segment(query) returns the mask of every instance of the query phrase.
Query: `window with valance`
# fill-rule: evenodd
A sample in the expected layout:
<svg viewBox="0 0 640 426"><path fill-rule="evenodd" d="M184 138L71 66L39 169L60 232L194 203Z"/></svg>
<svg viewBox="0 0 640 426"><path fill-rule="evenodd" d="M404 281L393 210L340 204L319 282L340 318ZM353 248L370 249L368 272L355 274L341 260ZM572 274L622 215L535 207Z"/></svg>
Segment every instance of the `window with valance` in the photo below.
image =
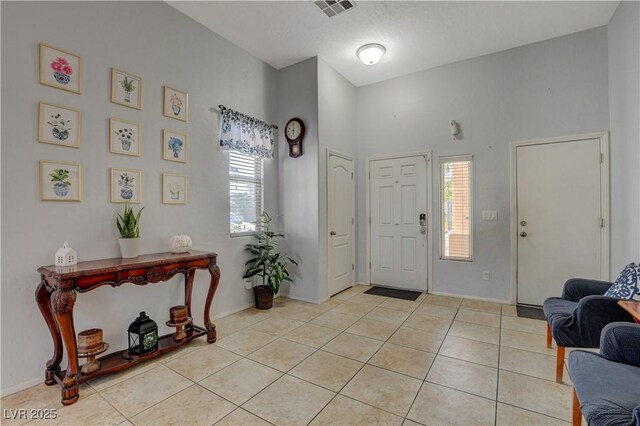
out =
<svg viewBox="0 0 640 426"><path fill-rule="evenodd" d="M246 155L268 159L273 159L274 153L275 141L277 126L233 110L220 105L220 125L219 148L225 150L234 151Z"/></svg>

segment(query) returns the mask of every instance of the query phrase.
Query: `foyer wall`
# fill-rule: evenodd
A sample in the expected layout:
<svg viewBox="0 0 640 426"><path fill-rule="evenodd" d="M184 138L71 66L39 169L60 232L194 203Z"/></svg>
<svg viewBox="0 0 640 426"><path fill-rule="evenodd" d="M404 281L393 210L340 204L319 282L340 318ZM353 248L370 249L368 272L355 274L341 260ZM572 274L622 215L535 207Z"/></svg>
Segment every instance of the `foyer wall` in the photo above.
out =
<svg viewBox="0 0 640 426"><path fill-rule="evenodd" d="M183 231L191 236L197 249L217 251L223 277L212 307L213 318L252 304L252 293L243 288L241 277L245 256L242 249L248 238L229 238L228 156L216 149L217 116L208 110L219 103L270 122L277 123L277 72L269 66L162 2L127 2L125 14L120 2L2 2L2 239L2 338L2 394L42 381L45 362L52 356L51 337L34 301L38 266L52 264L55 252L66 239L78 251L80 261L119 256L115 215L123 205L109 203L108 171L111 166L143 169L142 253L167 251L170 236ZM117 288L102 288L78 296L75 309L77 331L93 327L103 327L105 340L114 350L126 347L126 328L143 309L164 329L169 307L183 301L183 279L179 277L161 285L142 287L127 285ZM77 95L38 84L38 45L42 41L83 56L83 94ZM82 148L75 149L37 143L37 117L39 100L82 110ZM83 169L83 201L78 203L44 202L39 200L38 161L42 159L81 162ZM138 158L110 154L108 147L108 117L139 121L142 127L142 156ZM135 110L110 103L110 80L111 66L143 76L143 111ZM189 133L189 159L186 165L161 160L161 134L163 127ZM189 195L186 207L161 204L161 172L182 173L189 177ZM189 120L188 124L162 117L162 89L165 84L189 92ZM266 161L265 166L265 204L270 213L278 214L278 160ZM201 323L208 280L205 274L197 273L194 291L194 309Z"/></svg>
<svg viewBox="0 0 640 426"><path fill-rule="evenodd" d="M278 102L279 148L279 184L281 221L286 239L282 247L299 262L299 266L293 269L294 284L284 283L282 287L282 293L287 296L310 302L318 302L321 286L319 282L320 265L318 261L320 249L319 244L318 224L320 212L318 198L318 158L319 154L318 131L318 60L314 57L278 71L279 98ZM294 117L299 117L305 124L305 133L303 145L303 155L294 159L289 157L287 144L284 132L287 121Z"/></svg>
<svg viewBox="0 0 640 426"><path fill-rule="evenodd" d="M608 58L609 64L608 75L610 112L611 164L611 230L612 234L611 255L611 278L615 278L625 265L633 261L640 262L640 167L640 89L640 4L636 1L621 1L608 25Z"/></svg>
<svg viewBox="0 0 640 426"><path fill-rule="evenodd" d="M602 27L468 60L357 88L358 194L365 194L365 160L372 156L432 150L433 182L438 182L437 158L441 156L473 153L474 169L473 219L474 239L474 262L456 262L439 260L437 249L439 245L438 185L433 184L433 206L432 221L434 253L430 254L433 264L433 291L507 301L510 297L510 229L509 146L512 141L594 132L603 132L609 129L607 42L607 27ZM358 276L360 281L366 281L365 238L358 238ZM358 198L358 236L366 235L365 199ZM463 140L453 141L449 131L449 122L454 119L461 124ZM498 221L481 221L482 210L498 210ZM482 271L491 271L491 281L482 281ZM625 205L612 205L612 210L625 209ZM619 166L612 161L611 168ZM620 242L614 239L612 245Z"/></svg>

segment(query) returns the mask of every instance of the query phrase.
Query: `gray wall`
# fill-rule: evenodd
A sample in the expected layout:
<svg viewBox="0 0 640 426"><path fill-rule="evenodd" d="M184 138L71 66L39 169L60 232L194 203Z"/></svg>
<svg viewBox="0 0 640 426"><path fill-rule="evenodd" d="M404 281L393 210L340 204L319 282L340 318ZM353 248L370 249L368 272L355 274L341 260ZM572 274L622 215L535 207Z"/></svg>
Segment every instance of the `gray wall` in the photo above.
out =
<svg viewBox="0 0 640 426"><path fill-rule="evenodd" d="M433 214L434 247L433 260L433 291L505 300L510 297L509 143L513 141L609 130L607 78L607 28L601 27L579 33L464 61L359 88L357 92L358 194L365 193L365 162L368 157L389 154L433 150L433 182L438 180L437 157L458 154L474 154L474 217L474 261L470 263L438 260L439 215ZM364 282L366 275L366 248L364 238L358 238L358 277ZM463 140L454 142L449 132L449 122L453 118L461 124ZM498 221L481 221L481 210L498 210ZM365 199L360 196L358 204L358 218L365 218ZM433 185L434 212L439 211L438 186ZM483 270L491 271L491 282L481 281ZM359 235L366 235L365 220L359 221ZM612 211L622 207L614 204Z"/></svg>
<svg viewBox="0 0 640 426"><path fill-rule="evenodd" d="M609 92L610 115L611 193L612 208L611 213L611 231L612 235L611 256L611 271L613 279L628 262L640 260L640 166L640 86L640 2L622 1L608 25Z"/></svg>
<svg viewBox="0 0 640 426"><path fill-rule="evenodd" d="M318 72L317 57L307 60L278 71L279 93L278 109L279 119L279 177L280 207L286 240L283 246L290 255L300 262L299 267L295 269L294 284L284 283L282 293L291 297L314 302L319 300L320 288L318 280L319 272L318 258L319 254L318 229L319 212L318 197L318 157L319 153L318 142ZM303 156L293 159L288 156L288 147L284 133L285 124L293 117L299 117L304 122L306 131L303 144Z"/></svg>
<svg viewBox="0 0 640 426"><path fill-rule="evenodd" d="M223 277L212 307L213 317L252 304L252 294L242 287L243 246L248 238L229 238L228 157L216 149L217 118L208 109L220 103L271 122L277 122L277 71L162 2L131 3L99 2L52 3L2 2L2 303L2 391L43 380L44 365L52 353L51 338L34 300L38 266L52 264L54 253L66 239L78 251L81 261L119 256L115 215L123 206L109 203L109 166L137 168L144 170L143 182L142 252L167 251L169 236L182 231L192 237L195 248L217 251ZM78 296L75 310L77 331L93 327L104 327L105 339L115 350L126 346L126 328L140 310L145 310L161 325L168 316L168 307L182 302L183 278L175 278L161 285L141 287L128 285L115 289L106 287ZM79 54L83 57L83 92L80 96L38 84L38 42L45 42ZM37 143L37 101L63 104L83 111L82 147L75 149ZM83 165L83 201L78 203L43 202L39 200L38 161L43 159L79 162ZM144 154L139 158L110 154L108 150L108 117L118 117L141 122ZM110 103L110 67L116 67L144 77L142 112ZM189 133L189 162L185 165L161 160L161 132L164 127ZM189 195L187 206L161 205L161 172L183 173L189 177ZM164 84L189 92L189 123L183 123L162 116L161 95ZM278 214L277 160L266 161L266 208ZM197 273L194 296L196 319L202 324L203 302L208 281L204 273Z"/></svg>
<svg viewBox="0 0 640 426"><path fill-rule="evenodd" d="M354 166L357 152L356 137L356 88L340 74L329 65L321 59L318 59L318 110L319 132L319 207L319 265L320 300L324 300L328 295L328 227L327 182L327 149L354 157Z"/></svg>

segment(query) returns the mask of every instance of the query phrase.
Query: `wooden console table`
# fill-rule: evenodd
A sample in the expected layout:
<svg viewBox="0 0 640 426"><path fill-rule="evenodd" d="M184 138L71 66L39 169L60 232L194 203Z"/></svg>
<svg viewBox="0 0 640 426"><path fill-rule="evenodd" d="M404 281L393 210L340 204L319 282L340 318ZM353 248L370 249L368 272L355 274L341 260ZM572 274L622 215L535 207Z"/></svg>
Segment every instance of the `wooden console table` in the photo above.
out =
<svg viewBox="0 0 640 426"><path fill-rule="evenodd" d="M62 404L71 405L79 399L79 384L96 377L126 369L146 360L175 349L198 337L206 334L208 343L216 342L216 329L210 318L211 303L219 283L220 271L217 265L217 254L199 251L192 251L184 254L163 253L144 255L131 259L118 258L81 262L76 265L65 267L45 266L38 269L41 276L41 281L36 290L36 301L53 338L54 349L53 356L46 364L45 375L45 385L61 384ZM204 327L193 324L185 329L187 336L182 342L175 342L171 334L158 337L158 350L143 356L130 356L127 349L100 357L101 369L85 375L79 371L78 364L76 334L74 326L73 309L77 293L84 293L105 285L117 287L125 283L139 285L154 284L168 280L179 273L185 274L185 304L188 309L188 315L192 317L191 307L192 289L196 269L205 269L209 271L211 279L204 310ZM59 370L63 354L63 344L67 354L68 366L66 371Z"/></svg>

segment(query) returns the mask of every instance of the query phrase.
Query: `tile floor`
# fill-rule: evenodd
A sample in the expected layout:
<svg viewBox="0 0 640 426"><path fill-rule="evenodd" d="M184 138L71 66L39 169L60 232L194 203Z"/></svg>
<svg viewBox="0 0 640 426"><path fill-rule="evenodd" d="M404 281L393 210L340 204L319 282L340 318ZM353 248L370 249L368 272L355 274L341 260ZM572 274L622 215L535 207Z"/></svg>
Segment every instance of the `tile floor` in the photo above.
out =
<svg viewBox="0 0 640 426"><path fill-rule="evenodd" d="M513 306L424 294L415 302L362 294L368 287L357 286L338 295L320 306L283 298L276 299L273 309L267 312L250 309L216 320L220 340L211 346L202 338L179 350L119 374L101 377L82 386L80 401L66 408L60 404L59 388L40 385L1 399L3 410L22 408L58 408L58 418L41 423L71 425L358 425L567 425L570 420L571 383L558 384L554 382L555 350L545 348L545 322L517 317ZM22 422L4 420L1 424L18 424Z"/></svg>

